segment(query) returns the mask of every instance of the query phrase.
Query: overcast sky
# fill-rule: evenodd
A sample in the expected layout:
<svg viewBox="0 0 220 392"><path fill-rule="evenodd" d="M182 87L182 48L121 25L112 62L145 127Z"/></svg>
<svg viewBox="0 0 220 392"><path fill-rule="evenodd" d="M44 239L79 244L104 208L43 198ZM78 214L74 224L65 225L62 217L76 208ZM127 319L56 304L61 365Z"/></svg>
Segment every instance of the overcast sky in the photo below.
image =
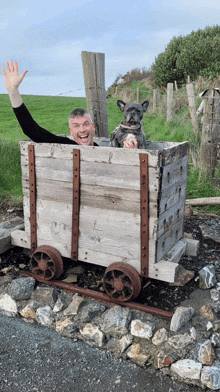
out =
<svg viewBox="0 0 220 392"><path fill-rule="evenodd" d="M186 0L182 3L175 0L95 0L64 0L60 1L52 0L0 0L0 31L1 39L0 54L1 68L10 59L19 61L20 71L29 70L20 88L21 94L46 95L85 96L83 74L81 58L81 51L100 52L105 54L105 82L107 88L113 83L118 74L124 74L134 68L150 67L159 53L163 52L170 40L175 36L190 34L194 30L203 29L207 26L212 26L220 23L220 0ZM0 93L6 93L2 75L0 81Z"/></svg>

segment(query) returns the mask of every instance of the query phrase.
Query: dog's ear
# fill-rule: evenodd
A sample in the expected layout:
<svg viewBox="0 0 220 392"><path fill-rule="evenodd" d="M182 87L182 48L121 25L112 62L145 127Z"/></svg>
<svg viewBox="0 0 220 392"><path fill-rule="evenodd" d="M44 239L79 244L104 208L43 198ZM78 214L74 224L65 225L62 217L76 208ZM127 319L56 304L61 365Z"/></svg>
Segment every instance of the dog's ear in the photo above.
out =
<svg viewBox="0 0 220 392"><path fill-rule="evenodd" d="M141 104L143 108L143 109L144 114L147 110L149 106L149 102L150 101L146 100L141 103Z"/></svg>
<svg viewBox="0 0 220 392"><path fill-rule="evenodd" d="M117 104L121 112L122 111L123 112L126 105L126 103L121 100L119 100L118 99Z"/></svg>

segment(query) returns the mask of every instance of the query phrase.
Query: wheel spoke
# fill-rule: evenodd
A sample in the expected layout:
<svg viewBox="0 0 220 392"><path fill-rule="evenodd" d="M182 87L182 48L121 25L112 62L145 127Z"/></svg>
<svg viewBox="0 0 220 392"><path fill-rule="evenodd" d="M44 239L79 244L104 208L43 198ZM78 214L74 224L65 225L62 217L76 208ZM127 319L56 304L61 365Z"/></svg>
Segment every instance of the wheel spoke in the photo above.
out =
<svg viewBox="0 0 220 392"><path fill-rule="evenodd" d="M114 287L114 280L113 279L109 280L105 279L105 283L106 283L111 286Z"/></svg>

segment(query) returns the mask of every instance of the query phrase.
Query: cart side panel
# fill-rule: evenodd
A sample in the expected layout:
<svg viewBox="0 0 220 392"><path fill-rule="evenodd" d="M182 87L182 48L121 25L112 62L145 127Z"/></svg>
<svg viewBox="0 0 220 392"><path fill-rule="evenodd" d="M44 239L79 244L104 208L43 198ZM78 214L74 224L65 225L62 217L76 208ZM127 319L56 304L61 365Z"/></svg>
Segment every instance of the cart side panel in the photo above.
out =
<svg viewBox="0 0 220 392"><path fill-rule="evenodd" d="M80 190L79 259L92 263L107 266L116 261L126 262L134 266L140 273L140 182L139 151L125 151L109 148L87 148L80 146L81 153ZM67 146L55 145L35 144L36 179L37 187L37 234L38 246L43 244L53 246L60 251L61 255L67 257L71 257L71 235L72 197L72 156L73 146ZM150 211L150 243L149 260L151 264L155 264L155 254L157 234L157 202L159 187L159 151L154 151L149 155ZM25 230L28 235L30 229L29 184L27 146L30 142L21 142L21 159L23 176L22 180L24 196Z"/></svg>
<svg viewBox="0 0 220 392"><path fill-rule="evenodd" d="M158 204L159 205L158 214L157 246L156 259L157 262L161 260L166 254L183 236L183 230L185 210L185 201L187 181L188 163L188 148L189 144L186 142L164 149L162 153L163 158L162 160L163 164L161 172L160 188Z"/></svg>

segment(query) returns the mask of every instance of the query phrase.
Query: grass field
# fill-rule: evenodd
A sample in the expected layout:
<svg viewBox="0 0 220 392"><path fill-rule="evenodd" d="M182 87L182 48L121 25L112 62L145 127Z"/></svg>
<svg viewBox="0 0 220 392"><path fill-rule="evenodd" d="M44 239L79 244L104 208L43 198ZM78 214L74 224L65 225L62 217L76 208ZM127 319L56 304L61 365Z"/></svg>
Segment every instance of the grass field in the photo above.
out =
<svg viewBox="0 0 220 392"><path fill-rule="evenodd" d="M0 95L1 114L0 133L0 202L6 202L10 199L15 203L21 203L22 197L20 159L19 141L28 139L23 133L12 110L9 99L7 95ZM86 108L86 98L59 97L41 96L23 96L24 102L37 123L54 134L69 134L68 125L68 119L69 113L77 107ZM164 115L150 111L146 115L143 121L144 130L149 140L160 141L171 141L180 142L188 140L194 149L198 148L195 141L189 114L188 110L184 110L173 120L167 122ZM189 170L187 192L187 198L207 197L220 196L220 189L214 189L211 182L203 177L199 181L199 168L194 169L189 164ZM108 101L107 106L109 126L109 134L124 119L116 104L117 99L111 97ZM219 213L219 207L207 207L205 209L215 213ZM146 89L146 96L150 89Z"/></svg>

